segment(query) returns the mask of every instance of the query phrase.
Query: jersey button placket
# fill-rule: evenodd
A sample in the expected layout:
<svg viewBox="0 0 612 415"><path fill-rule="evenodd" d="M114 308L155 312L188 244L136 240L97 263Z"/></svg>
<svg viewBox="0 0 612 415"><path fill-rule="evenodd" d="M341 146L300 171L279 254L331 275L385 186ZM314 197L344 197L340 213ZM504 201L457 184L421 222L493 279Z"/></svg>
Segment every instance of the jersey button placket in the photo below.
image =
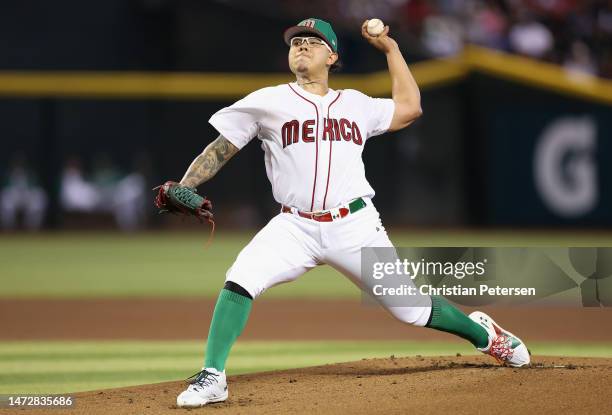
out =
<svg viewBox="0 0 612 415"><path fill-rule="evenodd" d="M323 97L316 100L317 109L318 107L319 118L317 121L317 135L316 135L318 142L317 144L318 148L317 167L316 165L318 178L317 179L317 187L315 193L315 197L314 210L321 210L323 203L323 197L321 194L321 189L322 187L324 192L324 187L319 186L319 179L323 180L322 170L321 169L322 165L321 160L325 158L323 152L324 154L323 142L322 138L323 130L323 121L324 117L323 110Z"/></svg>

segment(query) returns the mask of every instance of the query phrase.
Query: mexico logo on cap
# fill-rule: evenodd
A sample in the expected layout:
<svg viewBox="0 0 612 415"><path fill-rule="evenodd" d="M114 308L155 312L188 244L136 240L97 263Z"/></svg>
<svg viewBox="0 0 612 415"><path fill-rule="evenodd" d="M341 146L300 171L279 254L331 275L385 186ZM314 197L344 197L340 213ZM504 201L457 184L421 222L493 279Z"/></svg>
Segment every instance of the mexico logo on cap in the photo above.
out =
<svg viewBox="0 0 612 415"><path fill-rule="evenodd" d="M314 28L316 23L315 20L311 19L306 19L298 24L298 26L303 26L311 28Z"/></svg>

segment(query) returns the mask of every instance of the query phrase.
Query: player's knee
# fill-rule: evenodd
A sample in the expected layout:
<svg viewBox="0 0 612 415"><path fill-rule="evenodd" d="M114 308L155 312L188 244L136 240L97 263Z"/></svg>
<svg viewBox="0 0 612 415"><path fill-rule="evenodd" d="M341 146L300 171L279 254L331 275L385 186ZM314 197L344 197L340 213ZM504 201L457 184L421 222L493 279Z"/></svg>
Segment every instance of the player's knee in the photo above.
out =
<svg viewBox="0 0 612 415"><path fill-rule="evenodd" d="M407 307L388 307L387 309L395 318L404 323L422 327L426 325L429 319L431 312L431 307L421 307L417 306L413 307L409 306Z"/></svg>

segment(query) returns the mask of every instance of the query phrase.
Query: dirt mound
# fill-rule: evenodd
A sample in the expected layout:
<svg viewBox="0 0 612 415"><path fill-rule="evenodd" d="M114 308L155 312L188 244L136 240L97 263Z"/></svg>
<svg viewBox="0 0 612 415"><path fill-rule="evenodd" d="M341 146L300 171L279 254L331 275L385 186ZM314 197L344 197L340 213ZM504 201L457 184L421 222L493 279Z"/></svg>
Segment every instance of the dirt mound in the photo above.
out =
<svg viewBox="0 0 612 415"><path fill-rule="evenodd" d="M391 358L375 359L298 369L234 376L230 377L230 398L225 402L187 411L198 413L230 414L345 413L355 414L502 413L600 413L608 411L612 394L612 359L553 357L534 357L532 367L519 369L500 367L488 356L427 357ZM74 394L77 406L71 411L48 410L49 413L118 414L180 414L186 411L175 407L175 396L186 386L182 381ZM34 410L38 415L47 411ZM15 411L22 414L31 411Z"/></svg>

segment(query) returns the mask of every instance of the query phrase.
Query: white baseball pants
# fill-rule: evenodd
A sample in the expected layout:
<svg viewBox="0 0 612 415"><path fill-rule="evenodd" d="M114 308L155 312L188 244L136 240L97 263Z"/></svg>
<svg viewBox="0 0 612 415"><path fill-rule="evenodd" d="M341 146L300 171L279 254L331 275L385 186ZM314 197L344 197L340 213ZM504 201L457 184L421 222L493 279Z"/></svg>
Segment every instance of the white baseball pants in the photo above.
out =
<svg viewBox="0 0 612 415"><path fill-rule="evenodd" d="M292 281L318 265L328 264L346 276L361 289L365 288L361 281L361 247L393 247L383 226L378 212L369 199L365 199L367 206L356 212L333 222L319 222L290 213L280 213L261 229L245 248L239 254L236 260L227 273L225 280L240 284L254 299L269 288L278 284ZM387 305L384 298L376 298L379 303L400 321L418 326L425 326L431 313L431 298L419 302L428 306L395 306Z"/></svg>

